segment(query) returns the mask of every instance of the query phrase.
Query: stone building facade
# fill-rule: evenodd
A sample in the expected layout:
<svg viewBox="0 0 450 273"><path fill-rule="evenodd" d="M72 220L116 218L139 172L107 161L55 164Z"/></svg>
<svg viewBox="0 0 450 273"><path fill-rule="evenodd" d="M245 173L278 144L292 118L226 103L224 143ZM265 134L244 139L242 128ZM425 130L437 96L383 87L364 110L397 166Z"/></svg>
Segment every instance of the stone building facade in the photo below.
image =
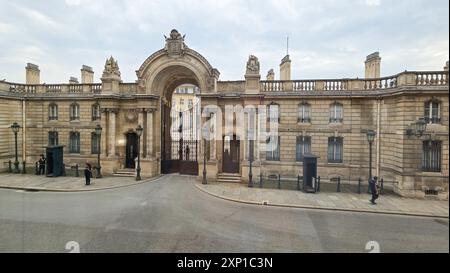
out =
<svg viewBox="0 0 450 273"><path fill-rule="evenodd" d="M381 58L378 53L370 54L365 62L365 79L339 79L291 80L290 56L283 57L280 66L280 80L276 80L273 68L267 74L267 79L261 79L259 59L251 55L246 66L245 81L219 81L219 72L201 55L187 46L182 35L172 29L164 47L147 58L136 72L137 80L131 84L122 82L118 62L112 57L106 60L100 83L93 83L94 73L91 67L83 66L81 70L81 84L74 80L69 84L41 84L38 65L28 64L26 68L26 84L0 81L0 161L14 160L14 136L9 126L15 121L22 125L18 138L20 159L33 164L48 144L63 144L65 165L89 161L95 164L99 147L103 174L112 174L122 169L135 167L131 162L136 154L130 153L130 147L136 144L136 127L140 124L144 129L138 145L141 156L142 176L155 176L171 170L183 170L183 166L195 169L194 174L201 178L204 160L208 180L216 180L222 173L235 172L243 183L248 181L250 145L254 145L253 175L277 173L294 177L302 174L302 154L312 153L318 156L318 172L323 180L338 177L353 183L361 177L365 182L368 176L369 148L366 132L374 129L376 135L373 147L373 174L392 183L395 191L404 196L421 197L431 194L448 200L448 115L449 109L448 62L442 71L407 71L388 77L380 77ZM168 141L180 141L169 136L171 103L175 89L186 84L199 87L195 97L200 105L194 131L201 136L203 123L213 122L224 129L213 131L217 138L210 140L201 139L195 143L196 157L185 164L174 157L173 146L167 146ZM244 112L244 122L239 127L235 115L204 114L209 105L217 106L224 114L227 106L239 109L249 106L268 110L263 118ZM252 144L244 137L250 133L250 122L258 129L265 122L276 123L278 135L268 143L267 138L258 134ZM100 144L93 132L97 123L103 128ZM426 122L425 131L415 130L418 119ZM230 130L224 127L228 118L235 126ZM181 159L185 150L185 143L181 142ZM273 143L280 144L267 149Z"/></svg>

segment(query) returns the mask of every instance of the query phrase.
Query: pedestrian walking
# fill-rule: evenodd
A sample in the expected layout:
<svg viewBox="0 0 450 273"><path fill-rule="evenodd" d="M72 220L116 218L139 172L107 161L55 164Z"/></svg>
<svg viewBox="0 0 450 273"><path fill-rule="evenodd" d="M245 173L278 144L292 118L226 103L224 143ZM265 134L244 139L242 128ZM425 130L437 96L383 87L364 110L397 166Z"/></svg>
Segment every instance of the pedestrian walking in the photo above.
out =
<svg viewBox="0 0 450 273"><path fill-rule="evenodd" d="M373 179L369 179L369 186L371 191L372 197L370 201L373 205L374 205L378 204L375 202L378 197L379 197L379 193L377 183L378 177L374 177Z"/></svg>
<svg viewBox="0 0 450 273"><path fill-rule="evenodd" d="M90 180L92 176L92 168L91 164L87 163L86 164L84 172L86 183L86 185L90 185Z"/></svg>
<svg viewBox="0 0 450 273"><path fill-rule="evenodd" d="M41 154L39 159L38 162L38 174L41 175L41 174L44 175L45 173L45 169L46 159L44 155L42 154Z"/></svg>

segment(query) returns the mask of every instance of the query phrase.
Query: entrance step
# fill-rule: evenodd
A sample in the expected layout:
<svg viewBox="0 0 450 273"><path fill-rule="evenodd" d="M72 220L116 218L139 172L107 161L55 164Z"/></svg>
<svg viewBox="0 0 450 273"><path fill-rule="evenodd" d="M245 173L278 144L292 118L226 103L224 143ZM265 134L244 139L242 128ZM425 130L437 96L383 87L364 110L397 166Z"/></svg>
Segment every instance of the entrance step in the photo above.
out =
<svg viewBox="0 0 450 273"><path fill-rule="evenodd" d="M113 175L115 176L124 177L135 177L135 170L133 169L121 169L117 170Z"/></svg>
<svg viewBox="0 0 450 273"><path fill-rule="evenodd" d="M223 173L218 175L218 180L216 181L223 183L239 183L241 182L241 178L240 174L230 173Z"/></svg>

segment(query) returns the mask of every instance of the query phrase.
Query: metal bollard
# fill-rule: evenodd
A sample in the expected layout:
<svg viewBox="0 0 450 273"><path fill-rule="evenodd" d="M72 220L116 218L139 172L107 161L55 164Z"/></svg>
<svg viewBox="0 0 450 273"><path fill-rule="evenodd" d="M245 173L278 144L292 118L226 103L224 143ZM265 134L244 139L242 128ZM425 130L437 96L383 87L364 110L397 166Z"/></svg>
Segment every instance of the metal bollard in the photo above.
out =
<svg viewBox="0 0 450 273"><path fill-rule="evenodd" d="M337 180L337 192L341 192L340 177L338 177Z"/></svg>
<svg viewBox="0 0 450 273"><path fill-rule="evenodd" d="M23 165L22 174L26 174L26 161L23 161L22 164Z"/></svg>
<svg viewBox="0 0 450 273"><path fill-rule="evenodd" d="M79 167L77 163L75 166L75 176L78 177L79 177Z"/></svg>
<svg viewBox="0 0 450 273"><path fill-rule="evenodd" d="M298 175L297 180L297 190L300 191L300 175Z"/></svg>
<svg viewBox="0 0 450 273"><path fill-rule="evenodd" d="M38 162L36 162L35 165L35 175L39 175L39 171Z"/></svg>
<svg viewBox="0 0 450 273"><path fill-rule="evenodd" d="M383 177L380 181L380 194L383 194L384 188L384 181Z"/></svg>
<svg viewBox="0 0 450 273"><path fill-rule="evenodd" d="M320 192L321 181L321 177L319 176L318 175L317 186L317 192Z"/></svg>
<svg viewBox="0 0 450 273"><path fill-rule="evenodd" d="M360 194L361 194L361 179L359 176L358 181L358 188L357 193Z"/></svg>
<svg viewBox="0 0 450 273"><path fill-rule="evenodd" d="M281 182L280 173L278 176L278 189L281 189Z"/></svg>
<svg viewBox="0 0 450 273"><path fill-rule="evenodd" d="M259 187L262 188L263 186L263 180L262 173L260 173L260 180Z"/></svg>
<svg viewBox="0 0 450 273"><path fill-rule="evenodd" d="M371 194L371 192L369 180L368 179L368 183L367 194ZM369 179L370 179L370 178L369 177Z"/></svg>
<svg viewBox="0 0 450 273"><path fill-rule="evenodd" d="M10 159L8 162L8 172L11 173L12 173L12 162Z"/></svg>

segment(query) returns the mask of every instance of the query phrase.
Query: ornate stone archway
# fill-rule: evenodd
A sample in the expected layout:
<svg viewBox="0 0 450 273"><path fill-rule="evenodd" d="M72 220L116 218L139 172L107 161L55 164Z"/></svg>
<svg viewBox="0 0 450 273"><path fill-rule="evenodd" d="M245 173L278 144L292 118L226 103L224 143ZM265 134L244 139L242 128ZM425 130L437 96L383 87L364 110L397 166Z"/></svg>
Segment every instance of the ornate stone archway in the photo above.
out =
<svg viewBox="0 0 450 273"><path fill-rule="evenodd" d="M158 108L160 118L155 122L154 126L155 138L161 140L156 150L157 156L161 161L161 172L167 172L167 165L170 170L183 172L183 166L193 167L198 171L198 162L183 162L183 155L181 150L178 158L171 157L173 149L183 149L183 139L172 139L170 126L171 122L170 116L172 95L177 86L188 83L197 86L201 93L213 93L217 92L217 81L219 77L219 71L213 68L207 60L202 55L187 47L184 41L184 37L176 30L172 30L169 37L165 37L166 44L164 48L156 52L147 58L136 73L138 80L138 86L140 93L144 93L148 95L152 95L160 99ZM195 142L195 147L200 149L200 143ZM185 170L189 174L196 174L197 171L189 173L190 170ZM177 148L173 148L173 143L177 144ZM195 152L196 156L200 150L196 150ZM197 123L201 120L197 118Z"/></svg>

